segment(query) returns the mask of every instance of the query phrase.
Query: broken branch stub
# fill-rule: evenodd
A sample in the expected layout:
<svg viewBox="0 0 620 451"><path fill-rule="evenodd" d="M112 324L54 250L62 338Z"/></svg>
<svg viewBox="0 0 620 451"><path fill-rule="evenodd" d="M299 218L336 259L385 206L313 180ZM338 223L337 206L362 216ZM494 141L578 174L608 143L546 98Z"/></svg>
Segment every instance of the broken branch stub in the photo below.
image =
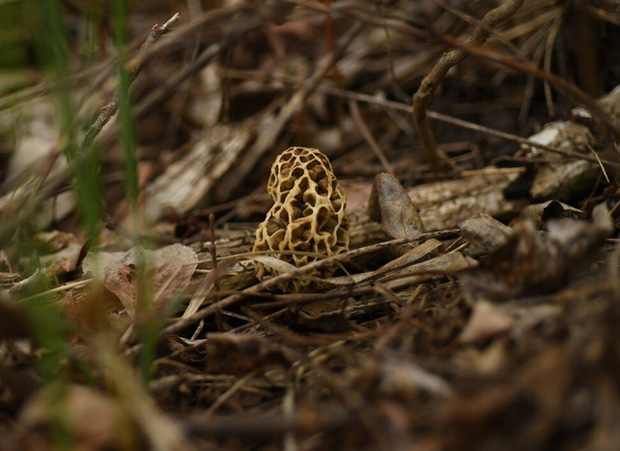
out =
<svg viewBox="0 0 620 451"><path fill-rule="evenodd" d="M441 161L437 152L435 136L430 125L426 112L429 104L437 88L443 81L449 69L463 61L468 55L465 50L459 48L445 52L437 63L422 81L419 88L413 97L413 120L420 139L422 148L426 154L434 172L439 172L441 168ZM512 16L522 5L523 0L507 0L501 5L487 13L476 28L471 37L467 40L467 44L474 46L482 46L487 40L494 26Z"/></svg>

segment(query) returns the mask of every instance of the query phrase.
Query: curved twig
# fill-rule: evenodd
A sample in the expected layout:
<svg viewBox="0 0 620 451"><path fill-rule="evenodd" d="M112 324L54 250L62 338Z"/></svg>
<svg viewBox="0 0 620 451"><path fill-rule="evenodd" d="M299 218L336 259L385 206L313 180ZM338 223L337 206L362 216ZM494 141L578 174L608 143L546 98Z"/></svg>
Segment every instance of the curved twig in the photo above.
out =
<svg viewBox="0 0 620 451"><path fill-rule="evenodd" d="M469 54L462 48L457 48L444 53L438 62L422 81L418 90L413 97L413 121L420 138L422 147L434 171L438 172L441 168L441 162L436 147L436 141L426 113L427 107L436 89L444 79L448 70L466 58ZM484 44L488 38L493 27L513 15L522 4L524 0L509 0L503 4L487 13L475 30L473 34L467 41L468 47L480 46Z"/></svg>

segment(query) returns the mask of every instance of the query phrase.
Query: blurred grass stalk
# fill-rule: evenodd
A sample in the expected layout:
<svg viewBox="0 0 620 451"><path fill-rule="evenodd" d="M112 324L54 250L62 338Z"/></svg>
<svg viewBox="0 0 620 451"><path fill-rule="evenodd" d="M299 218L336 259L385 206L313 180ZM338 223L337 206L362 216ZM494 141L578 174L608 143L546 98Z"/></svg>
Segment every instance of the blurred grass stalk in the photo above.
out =
<svg viewBox="0 0 620 451"><path fill-rule="evenodd" d="M102 227L103 199L101 184L101 152L96 144L84 148L81 156L78 142L81 136L80 129L86 126L78 120L76 104L76 92L72 82L73 64L63 7L59 0L27 0L24 5L28 9L29 19L34 26L38 64L45 74L46 82L58 87L51 92L55 106L57 125L60 131L60 145L69 163L73 184L78 196L79 214L85 239L95 247ZM49 398L52 447L60 449L71 449L73 443L72 425L68 424L64 402L69 378L68 367L70 349L67 339L71 327L54 306L50 306L48 297L42 296L28 304L35 337L35 344L41 356L40 371L44 378L44 389ZM130 207L131 227L134 238L140 237L143 224L139 208L138 163L135 126L131 109L132 101L129 89L130 77L124 65L128 50L128 22L126 0L115 0L113 9L114 45L117 52L118 82L120 145L123 155L127 200ZM147 319L153 315L146 315L141 330L143 345L141 364L143 381L148 382L154 354L155 344L159 328L155 319ZM145 267L147 262L143 261L138 266L139 288L138 298L144 307L143 311L148 312L152 297Z"/></svg>
<svg viewBox="0 0 620 451"><path fill-rule="evenodd" d="M56 117L60 131L60 143L71 168L74 186L78 194L81 219L85 230L86 239L93 239L97 236L100 225L100 193L98 175L99 156L94 148L89 150L89 156L81 159L83 167L77 166L77 125L74 119L76 114L71 83L71 64L68 40L60 3L55 0L35 0L27 2L30 7L30 18L34 23L35 37L39 65L43 68L48 82L56 84L59 88L53 92L56 109ZM39 350L41 357L39 367L45 383L44 390L48 400L51 439L54 447L60 449L71 449L73 441L72 426L66 419L66 392L68 381L67 361L69 356L69 347L66 340L67 332L66 323L57 310L47 303L47 297L41 297L28 304L35 337L35 345Z"/></svg>
<svg viewBox="0 0 620 451"><path fill-rule="evenodd" d="M118 120L120 128L120 143L122 149L127 200L130 207L130 223L134 242L140 243L141 230L145 224L143 210L139 206L138 161L135 123L132 110L132 101L130 89L131 79L125 64L128 59L129 38L128 33L129 26L127 0L114 0L113 11L114 44L116 50L117 70L119 79L118 90ZM144 386L147 387L150 380L152 364L155 358L155 350L157 338L161 323L154 315L149 314L153 306L153 285L150 281L148 268L152 262L147 261L143 253L139 252L137 266L137 296L138 304L137 312L147 313L137 319L140 324L140 338L143 345L140 358L140 370Z"/></svg>

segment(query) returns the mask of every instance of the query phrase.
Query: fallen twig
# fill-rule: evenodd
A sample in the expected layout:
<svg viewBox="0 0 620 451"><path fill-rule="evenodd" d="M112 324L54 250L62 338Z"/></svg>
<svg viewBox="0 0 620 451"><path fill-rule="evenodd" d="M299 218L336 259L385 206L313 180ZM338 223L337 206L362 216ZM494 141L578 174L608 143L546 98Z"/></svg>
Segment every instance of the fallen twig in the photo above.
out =
<svg viewBox="0 0 620 451"><path fill-rule="evenodd" d="M372 135L363 119L356 101L353 99L349 99L349 105L352 115L352 117L358 128L361 133L382 165L385 172L395 175L394 169L393 168L385 156L379 145Z"/></svg>
<svg viewBox="0 0 620 451"><path fill-rule="evenodd" d="M439 61L422 81L418 90L413 97L413 120L421 141L421 145L429 161L434 172L440 172L441 164L437 151L435 137L430 126L426 112L428 106L437 87L441 84L450 68L458 64L469 54L460 47L443 54ZM503 4L487 13L475 30L472 36L467 40L467 44L472 47L483 45L488 38L493 27L513 15L522 4L524 0L508 0Z"/></svg>
<svg viewBox="0 0 620 451"><path fill-rule="evenodd" d="M606 159L598 158L582 153L561 149L556 147L550 146L516 135L453 117L433 111L427 110L427 116L432 119L467 129L474 130L488 135L526 145L533 148L537 148L561 155L577 159L581 159L595 163L601 162L607 165L618 167L620 164ZM411 112L411 106L403 103L379 98L366 94L354 92L326 86L321 86L316 90L332 95L347 98L405 112Z"/></svg>
<svg viewBox="0 0 620 451"><path fill-rule="evenodd" d="M87 133L80 147L79 153L83 155L90 147L103 128L115 114L118 109L118 94L115 94L106 105L102 107L98 116L95 121L91 124ZM146 50L152 43L170 29L168 28L178 21L180 17L179 13L175 13L163 26L154 25L141 48L142 51ZM129 84L131 85L144 67L144 61L141 61L131 72L129 76Z"/></svg>
<svg viewBox="0 0 620 451"><path fill-rule="evenodd" d="M229 296L199 311L195 314L187 318L178 320L173 324L165 328L161 334L169 334L178 333L186 327L196 322L209 316L218 310L226 308L238 302L247 296L276 287L279 283L289 281L309 273L316 269L333 264L336 262L344 262L362 255L380 250L388 247L395 246L431 238L438 238L451 236L459 232L455 229L439 231L420 234L413 238L407 238L388 241L368 246L361 248L310 263L293 271L281 274L273 278L249 287L234 295Z"/></svg>

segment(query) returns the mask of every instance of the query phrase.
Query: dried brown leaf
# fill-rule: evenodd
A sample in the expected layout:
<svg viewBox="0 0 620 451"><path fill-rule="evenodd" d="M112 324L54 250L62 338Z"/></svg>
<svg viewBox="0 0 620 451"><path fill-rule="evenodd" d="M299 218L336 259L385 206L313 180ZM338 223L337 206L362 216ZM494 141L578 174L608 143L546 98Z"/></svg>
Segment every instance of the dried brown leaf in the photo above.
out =
<svg viewBox="0 0 620 451"><path fill-rule="evenodd" d="M153 304L161 309L181 294L187 287L198 263L197 254L190 248L177 243L154 251L135 247L126 252L109 253L105 252L90 254L85 258L83 266L85 273L91 272L101 279L105 288L115 294L123 304L129 314L133 317L138 307L138 287L137 274L138 265L145 264L148 269L145 273L148 277L146 286L153 291Z"/></svg>
<svg viewBox="0 0 620 451"><path fill-rule="evenodd" d="M370 196L368 208L370 218L380 223L383 230L387 235L395 239L402 238L413 238L424 229L420 216L416 207L396 177L388 173L383 172L375 176L374 182Z"/></svg>
<svg viewBox="0 0 620 451"><path fill-rule="evenodd" d="M513 323L513 318L494 305L487 301L480 301L475 304L471 315L468 322L457 339L461 343L466 344L479 342L510 330Z"/></svg>

